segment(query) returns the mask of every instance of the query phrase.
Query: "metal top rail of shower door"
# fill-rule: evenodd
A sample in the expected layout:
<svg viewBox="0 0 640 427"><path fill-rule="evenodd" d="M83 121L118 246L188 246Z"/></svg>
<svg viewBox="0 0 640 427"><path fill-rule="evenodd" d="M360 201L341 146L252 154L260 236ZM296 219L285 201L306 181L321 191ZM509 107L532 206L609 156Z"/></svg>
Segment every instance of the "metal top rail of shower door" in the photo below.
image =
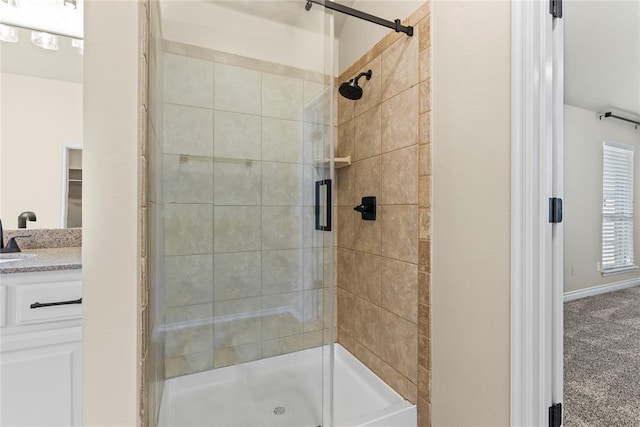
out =
<svg viewBox="0 0 640 427"><path fill-rule="evenodd" d="M400 18L393 21L386 20L370 14L342 5L330 0L308 0L305 8L308 12L311 8L313 3L320 5L332 10L342 13L370 22L393 29L396 32L403 32L409 36L413 36L413 26L402 26Z"/></svg>

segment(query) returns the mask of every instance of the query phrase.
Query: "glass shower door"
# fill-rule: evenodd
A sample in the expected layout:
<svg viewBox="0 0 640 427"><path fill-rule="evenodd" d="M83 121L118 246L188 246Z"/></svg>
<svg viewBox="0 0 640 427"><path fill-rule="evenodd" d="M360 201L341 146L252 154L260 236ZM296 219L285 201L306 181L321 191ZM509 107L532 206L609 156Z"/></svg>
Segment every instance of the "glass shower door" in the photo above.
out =
<svg viewBox="0 0 640 427"><path fill-rule="evenodd" d="M162 158L163 196L160 208L164 210L164 274L156 286L165 286L164 329L164 387L159 420L160 425L256 426L331 426L331 384L333 325L333 246L331 229L332 163L332 18L320 8L304 11L305 2L273 1L238 2L234 1L189 2L160 2L162 43L164 91L161 95L165 121L157 125L162 140L156 144Z"/></svg>

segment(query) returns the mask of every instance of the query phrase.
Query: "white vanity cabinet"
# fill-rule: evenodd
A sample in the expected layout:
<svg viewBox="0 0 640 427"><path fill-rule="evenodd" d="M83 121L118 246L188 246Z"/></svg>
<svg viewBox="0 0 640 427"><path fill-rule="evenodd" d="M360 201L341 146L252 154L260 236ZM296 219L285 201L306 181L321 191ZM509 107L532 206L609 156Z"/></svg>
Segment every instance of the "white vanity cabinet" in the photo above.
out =
<svg viewBox="0 0 640 427"><path fill-rule="evenodd" d="M81 270L66 270L42 272L6 274L0 275L0 426L81 426L82 406L82 306L81 301L82 293Z"/></svg>

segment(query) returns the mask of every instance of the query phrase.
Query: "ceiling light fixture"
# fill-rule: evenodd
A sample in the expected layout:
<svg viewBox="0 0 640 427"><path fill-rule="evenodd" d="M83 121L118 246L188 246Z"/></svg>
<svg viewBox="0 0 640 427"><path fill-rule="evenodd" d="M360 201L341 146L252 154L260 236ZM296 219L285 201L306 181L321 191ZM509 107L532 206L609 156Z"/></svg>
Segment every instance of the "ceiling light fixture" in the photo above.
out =
<svg viewBox="0 0 640 427"><path fill-rule="evenodd" d="M11 42L13 43L18 42L19 37L17 28L9 26L4 24L0 24L0 40L6 42Z"/></svg>
<svg viewBox="0 0 640 427"><path fill-rule="evenodd" d="M37 46L47 50L58 50L58 36L44 32L31 31L31 42Z"/></svg>
<svg viewBox="0 0 640 427"><path fill-rule="evenodd" d="M0 0L0 23L20 28L41 32L48 32L54 35L79 39L83 38L83 0ZM28 39L29 35L23 35L23 38Z"/></svg>

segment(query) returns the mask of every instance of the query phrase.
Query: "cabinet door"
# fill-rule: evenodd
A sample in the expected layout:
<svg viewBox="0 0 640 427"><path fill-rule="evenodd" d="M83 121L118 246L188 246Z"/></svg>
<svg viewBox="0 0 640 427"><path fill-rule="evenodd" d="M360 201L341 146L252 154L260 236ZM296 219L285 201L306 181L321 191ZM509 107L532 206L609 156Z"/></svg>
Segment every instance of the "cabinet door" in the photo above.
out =
<svg viewBox="0 0 640 427"><path fill-rule="evenodd" d="M31 334L24 334L20 337L4 337L0 363L1 390L0 403L0 426L79 426L81 422L81 379L82 345L80 340L69 341L69 331L46 331L47 337L43 340L43 333ZM11 342L9 346L10 350L6 350L4 340L17 338L20 342ZM56 340L55 334L60 334L60 339Z"/></svg>

